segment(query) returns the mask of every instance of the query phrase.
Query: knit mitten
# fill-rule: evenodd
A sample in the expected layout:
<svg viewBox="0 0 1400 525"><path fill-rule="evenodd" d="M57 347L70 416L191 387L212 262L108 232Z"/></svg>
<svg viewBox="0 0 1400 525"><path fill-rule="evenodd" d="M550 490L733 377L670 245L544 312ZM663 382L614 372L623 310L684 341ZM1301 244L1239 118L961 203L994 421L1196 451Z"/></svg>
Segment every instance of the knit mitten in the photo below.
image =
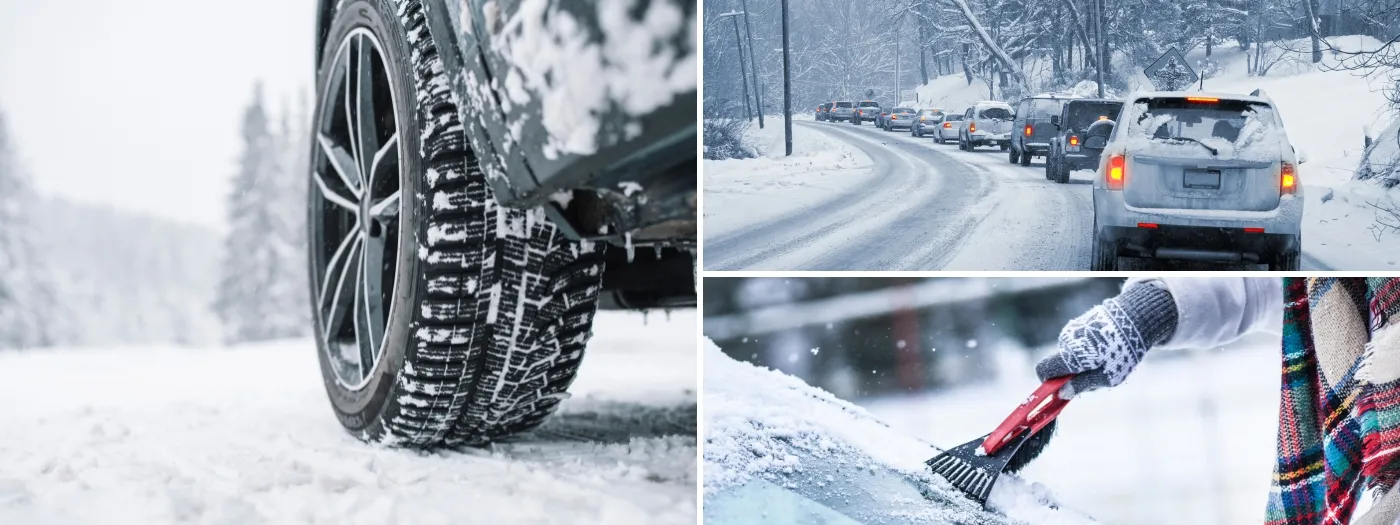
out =
<svg viewBox="0 0 1400 525"><path fill-rule="evenodd" d="M1042 381L1067 375L1075 375L1061 392L1062 397L1072 397L1078 393L1119 385L1137 365L1150 347L1169 340L1177 325L1177 311L1169 291L1152 284L1140 283L1126 289L1119 296L1109 299L1068 323L1061 331L1058 341L1058 351L1037 363L1036 372Z"/></svg>

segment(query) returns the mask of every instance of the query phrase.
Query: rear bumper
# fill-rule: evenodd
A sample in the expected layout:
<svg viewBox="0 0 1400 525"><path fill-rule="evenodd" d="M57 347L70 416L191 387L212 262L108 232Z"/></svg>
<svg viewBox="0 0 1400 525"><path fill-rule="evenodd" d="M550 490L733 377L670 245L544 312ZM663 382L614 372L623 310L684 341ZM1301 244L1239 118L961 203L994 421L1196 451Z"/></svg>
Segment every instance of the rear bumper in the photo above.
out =
<svg viewBox="0 0 1400 525"><path fill-rule="evenodd" d="M1022 144L1022 151L1038 155L1046 155L1049 151L1049 144L1041 142L1030 142Z"/></svg>
<svg viewBox="0 0 1400 525"><path fill-rule="evenodd" d="M1071 171L1076 170L1089 169L1096 170L1099 165L1100 156L1096 155L1079 153L1070 153L1066 152L1063 157L1063 163Z"/></svg>
<svg viewBox="0 0 1400 525"><path fill-rule="evenodd" d="M1122 255L1229 262L1266 262L1272 260L1275 254L1300 250L1301 224L1303 201L1299 196L1283 197L1278 208L1265 212L1237 212L1137 209L1124 205L1122 192L1096 188L1094 194L1095 221L1100 239L1114 242ZM1262 228L1263 232L1247 232L1245 228L1256 229Z"/></svg>
<svg viewBox="0 0 1400 525"><path fill-rule="evenodd" d="M891 128L903 128L907 129L912 127L912 123L905 121L889 121L887 126Z"/></svg>
<svg viewBox="0 0 1400 525"><path fill-rule="evenodd" d="M1098 234L1100 239L1115 244L1119 255L1151 258L1192 260L1227 263L1266 263L1276 260L1279 255L1300 251L1300 238L1293 234L1247 233L1242 229L1186 226L1160 226L1156 228L1122 227L1100 227Z"/></svg>
<svg viewBox="0 0 1400 525"><path fill-rule="evenodd" d="M969 142L973 144L989 144L1008 145L1010 142L1009 134L992 134L976 132L969 135Z"/></svg>

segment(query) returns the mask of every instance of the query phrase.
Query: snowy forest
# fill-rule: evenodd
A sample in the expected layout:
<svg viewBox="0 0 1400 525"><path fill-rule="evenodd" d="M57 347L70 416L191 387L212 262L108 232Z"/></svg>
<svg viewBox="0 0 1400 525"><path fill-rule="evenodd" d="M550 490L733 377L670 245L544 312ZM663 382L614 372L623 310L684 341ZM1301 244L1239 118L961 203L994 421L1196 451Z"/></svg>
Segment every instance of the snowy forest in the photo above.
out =
<svg viewBox="0 0 1400 525"><path fill-rule="evenodd" d="M47 347L164 343L187 346L248 342L305 335L309 327L304 236L306 187L304 174L309 152L307 104L282 104L280 114L271 114L259 85L254 87L242 121L243 153L225 168L233 175L228 196L229 223L225 232L110 207L39 194L34 187L34 175L22 165L19 147L23 140L10 134L0 106L0 350Z"/></svg>
<svg viewBox="0 0 1400 525"><path fill-rule="evenodd" d="M793 109L801 113L832 99L871 99L888 104L914 100L914 88L941 76L961 73L969 84L984 83L995 100L1016 100L1021 95L1065 89L1098 79L1100 56L1108 56L1102 69L1105 87L1111 92L1127 89L1130 77L1174 46L1183 53L1201 49L1206 59L1192 66L1207 79L1212 75L1211 51L1223 45L1237 46L1248 53L1250 74L1263 76L1301 50L1317 63L1328 46L1326 37L1337 35L1369 35L1385 43L1400 29L1400 6L1391 0L1191 0L1164 2L1109 0L790 0L789 15ZM768 115L781 115L783 98L780 2L765 0L713 0L706 3L704 23L704 106L708 117L740 117L758 107ZM1388 48L1368 57L1395 66L1394 52ZM1311 43L1307 49L1290 49L1298 38Z"/></svg>

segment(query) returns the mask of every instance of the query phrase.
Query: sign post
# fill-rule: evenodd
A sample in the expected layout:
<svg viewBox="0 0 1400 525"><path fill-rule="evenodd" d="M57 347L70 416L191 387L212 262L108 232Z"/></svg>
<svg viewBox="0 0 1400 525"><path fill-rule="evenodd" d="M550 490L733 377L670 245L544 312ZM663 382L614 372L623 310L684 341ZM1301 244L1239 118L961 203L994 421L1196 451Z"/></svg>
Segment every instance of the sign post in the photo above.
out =
<svg viewBox="0 0 1400 525"><path fill-rule="evenodd" d="M1171 47L1162 56L1144 69L1144 74L1158 91L1177 91L1196 83L1201 77L1191 68L1186 60L1175 47Z"/></svg>

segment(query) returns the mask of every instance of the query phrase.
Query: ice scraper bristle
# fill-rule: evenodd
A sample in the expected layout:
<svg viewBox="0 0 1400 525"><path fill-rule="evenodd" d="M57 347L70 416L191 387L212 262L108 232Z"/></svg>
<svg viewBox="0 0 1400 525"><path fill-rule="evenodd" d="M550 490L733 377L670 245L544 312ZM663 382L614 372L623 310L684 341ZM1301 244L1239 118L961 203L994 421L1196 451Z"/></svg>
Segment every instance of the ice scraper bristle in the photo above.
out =
<svg viewBox="0 0 1400 525"><path fill-rule="evenodd" d="M948 450L925 462L933 472L948 480L953 486L984 506L997 477L1003 472L1017 472L1042 452L1053 433L1053 420L1069 401L1058 396L1059 389L1070 379L1066 377L1047 380L999 426L991 433Z"/></svg>

